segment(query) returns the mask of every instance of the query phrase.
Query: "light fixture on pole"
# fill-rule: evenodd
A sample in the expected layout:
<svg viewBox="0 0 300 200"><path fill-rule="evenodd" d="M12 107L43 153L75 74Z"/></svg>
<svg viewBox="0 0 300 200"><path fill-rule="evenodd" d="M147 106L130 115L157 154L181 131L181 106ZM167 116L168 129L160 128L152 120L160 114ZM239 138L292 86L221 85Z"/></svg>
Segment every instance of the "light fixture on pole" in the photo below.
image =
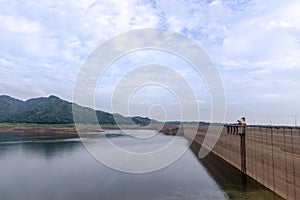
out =
<svg viewBox="0 0 300 200"><path fill-rule="evenodd" d="M271 126L273 126L272 120L271 120L270 116L267 116L268 120L269 119Z"/></svg>
<svg viewBox="0 0 300 200"><path fill-rule="evenodd" d="M295 118L294 119L295 121L294 120L295 124L295 128L297 125L297 116L296 115L290 115Z"/></svg>

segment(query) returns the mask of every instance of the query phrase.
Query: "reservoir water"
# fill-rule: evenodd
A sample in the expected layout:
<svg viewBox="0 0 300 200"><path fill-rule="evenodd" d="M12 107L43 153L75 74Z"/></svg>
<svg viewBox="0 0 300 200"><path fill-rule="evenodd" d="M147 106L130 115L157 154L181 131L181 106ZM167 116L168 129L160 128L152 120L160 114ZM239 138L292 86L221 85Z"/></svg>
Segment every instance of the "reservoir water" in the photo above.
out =
<svg viewBox="0 0 300 200"><path fill-rule="evenodd" d="M249 179L245 186L239 174L236 170L216 159L210 158L199 160L192 150L188 149L183 156L171 165L158 171L142 174L133 174L117 171L102 164L89 154L79 138L66 138L51 136L30 136L22 137L22 134L0 133L0 200L65 200L69 199L76 200L116 200L120 199L125 200L165 200L186 199L190 200L209 199L279 199L279 197L254 181ZM163 145L173 139L171 136L157 135L150 138L139 139L132 137L136 134L144 135L143 131L132 130L125 134L118 130L110 130L100 134L109 136L111 141L125 148L138 150L142 152L146 149L157 148L157 146ZM83 139L101 147L101 141L104 137L90 135ZM187 145L187 140L181 137L176 137L177 145Z"/></svg>

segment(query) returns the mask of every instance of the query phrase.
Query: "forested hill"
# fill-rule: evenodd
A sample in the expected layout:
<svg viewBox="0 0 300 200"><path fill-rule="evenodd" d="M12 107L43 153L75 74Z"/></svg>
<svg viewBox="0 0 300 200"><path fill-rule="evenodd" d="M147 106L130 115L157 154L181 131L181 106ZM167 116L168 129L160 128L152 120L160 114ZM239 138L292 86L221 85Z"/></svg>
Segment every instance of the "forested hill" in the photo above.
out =
<svg viewBox="0 0 300 200"><path fill-rule="evenodd" d="M26 101L22 101L8 96L2 95L0 98L0 123L28 123L51 124L70 124L74 123L72 111L72 103L66 101L54 96L45 97L30 99ZM131 124L135 123L141 125L147 125L152 121L148 118L140 117L139 116L130 118L117 114L118 123L127 124ZM74 104L79 112L79 119L81 123L89 123L93 121L90 117L90 114L94 112L94 110ZM112 114L98 110L96 112L99 124L116 124L116 123Z"/></svg>

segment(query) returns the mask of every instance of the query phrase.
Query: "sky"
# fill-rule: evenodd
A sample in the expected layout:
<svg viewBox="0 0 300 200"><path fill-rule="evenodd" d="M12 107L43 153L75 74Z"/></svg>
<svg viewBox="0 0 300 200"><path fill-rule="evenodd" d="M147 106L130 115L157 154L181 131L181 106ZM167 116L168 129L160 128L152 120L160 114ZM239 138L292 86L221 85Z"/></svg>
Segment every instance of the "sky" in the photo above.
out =
<svg viewBox="0 0 300 200"><path fill-rule="evenodd" d="M264 0L165 0L157 1L153 0L99 1L95 0L33 1L0 0L0 93L24 100L43 96L56 95L71 102L77 76L84 62L95 49L108 39L124 32L144 28L156 28L176 31L193 40L203 48L215 65L223 82L224 90L226 97L226 122L233 122L243 116L247 118L248 124L273 124L294 125L295 116L300 118L300 11L300 1L296 0L285 1L281 0L268 1ZM209 122L211 115L211 99L210 94L203 80L193 72L191 66L176 56L161 52L147 51L134 52L115 61L106 72L99 84L96 91L96 107L109 112L113 111L110 102L114 87L121 78L125 76L127 72L144 64L155 63L163 64L172 68L182 75L191 86L195 94L201 115L201 120ZM158 111L152 117L159 119L167 113L167 119L172 120L179 119L180 111L175 97L168 90L154 85L141 88L132 96L130 107L131 115L137 115L148 116L153 107Z"/></svg>

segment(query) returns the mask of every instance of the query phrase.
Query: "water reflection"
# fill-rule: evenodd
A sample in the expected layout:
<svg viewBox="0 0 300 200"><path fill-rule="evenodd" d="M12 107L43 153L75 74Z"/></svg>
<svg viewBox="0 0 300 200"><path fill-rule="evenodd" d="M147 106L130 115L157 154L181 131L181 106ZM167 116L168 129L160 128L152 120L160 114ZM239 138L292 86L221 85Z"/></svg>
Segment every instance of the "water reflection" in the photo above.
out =
<svg viewBox="0 0 300 200"><path fill-rule="evenodd" d="M216 159L209 158L199 161L189 149L180 159L170 166L161 170L155 172L144 174L129 174L116 171L109 168L101 164L90 155L84 147L78 138L44 137L26 138L3 136L0 142L0 199L11 200L17 199L46 200L63 200L67 199L78 200L86 199L89 200L109 200L113 199L132 200L136 199L151 200L179 200L186 199L190 200L209 199L255 199L275 199L271 194L259 185L248 182L248 188L241 187L240 177L238 172L231 171L226 167L226 171L220 171L219 164ZM137 140L132 137L125 136L115 137L119 132L110 131L116 144L126 144L134 149L143 148L150 149L154 146L160 145L173 139L167 136L159 135L149 141L141 139ZM85 138L96 144L101 144L101 137L93 135ZM175 138L182 141L177 145L186 145L187 143L184 138Z"/></svg>
<svg viewBox="0 0 300 200"><path fill-rule="evenodd" d="M33 156L41 157L50 158L57 155L67 153L71 153L77 148L82 146L81 140L87 140L91 142L97 142L99 138L104 137L114 138L117 137L128 137L128 135L125 135L119 132L108 131L108 133L87 133L85 137L81 138L77 137L73 135L68 136L68 135L40 135L33 134L25 135L21 133L0 133L0 156L13 149L20 148L27 154L31 154Z"/></svg>
<svg viewBox="0 0 300 200"><path fill-rule="evenodd" d="M283 199L271 191L264 187L253 179L249 177L243 175L240 171L233 167L229 164L218 157L211 153L204 158L198 161L205 167L208 174L214 179L226 193L230 199L253 200L261 199L268 200L281 200ZM199 148L200 150L200 145L194 142L193 142L190 148L196 157L198 158Z"/></svg>
<svg viewBox="0 0 300 200"><path fill-rule="evenodd" d="M78 138L61 137L51 136L36 136L20 137L17 135L13 134L9 136L1 134L0 147L0 159L12 151L18 150L32 157L38 157L42 158L49 159L56 156L60 153L61 154L67 152L71 153L74 149L81 145Z"/></svg>
<svg viewBox="0 0 300 200"><path fill-rule="evenodd" d="M1 199L29 199L33 200L48 199L63 200L67 199L78 200L85 199L90 200L97 199L115 199L130 200L134 199L153 200L172 199L176 200L187 199L191 200L206 199L226 199L226 195L210 177L191 152L189 151L180 159L172 165L162 170L151 173L137 175L118 172L102 165L90 155L82 145L78 138L68 139L65 138L61 139L55 138L49 139L42 138L39 143L36 137L35 142L23 141L20 143L4 143L0 143L0 147L5 146L4 154L0 155L0 189ZM166 136L156 136L154 141L140 143L145 140L133 140L133 137L114 137L115 141L123 144L127 143L131 146L136 142L135 146L149 148L156 144L155 141L159 142L171 140ZM183 145L187 143L183 138L176 138L183 141L177 145Z"/></svg>

